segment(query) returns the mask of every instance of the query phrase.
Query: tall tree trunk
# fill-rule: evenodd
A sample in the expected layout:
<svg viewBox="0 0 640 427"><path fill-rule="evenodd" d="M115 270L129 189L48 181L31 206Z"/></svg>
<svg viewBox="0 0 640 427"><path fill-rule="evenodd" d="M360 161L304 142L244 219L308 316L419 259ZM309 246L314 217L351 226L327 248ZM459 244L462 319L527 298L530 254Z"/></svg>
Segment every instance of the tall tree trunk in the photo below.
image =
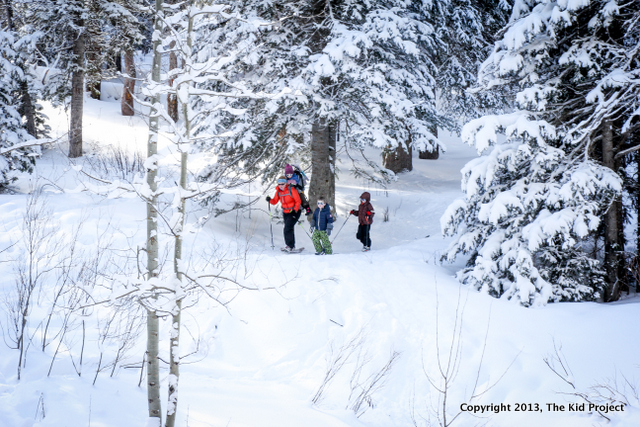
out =
<svg viewBox="0 0 640 427"><path fill-rule="evenodd" d="M71 110L69 141L69 157L74 158L81 157L83 153L82 140L83 101L84 97L84 67L85 45L85 35L82 22L79 26L81 28L80 32L75 41L73 48L73 52L75 56L75 67L72 77L72 87Z"/></svg>
<svg viewBox="0 0 640 427"><path fill-rule="evenodd" d="M29 134L35 138L37 138L37 131L35 115L35 110L29 90L29 86L26 81L22 81L20 85L20 89L22 93L21 102L22 102L21 109L22 113L25 118L25 123L26 129Z"/></svg>
<svg viewBox="0 0 640 427"><path fill-rule="evenodd" d="M178 121L178 100L175 94L170 93L167 97L167 107L169 116L176 122ZM169 56L169 70L175 70L178 66L178 61L176 53L172 50L175 48L175 40L170 45L170 49L172 49ZM174 78L169 79L169 85L172 86L174 82Z"/></svg>
<svg viewBox="0 0 640 427"><path fill-rule="evenodd" d="M640 152L635 152L636 166L637 170L636 173L635 192L636 204L636 257L638 257L640 253ZM640 282L636 276L636 292L640 294Z"/></svg>
<svg viewBox="0 0 640 427"><path fill-rule="evenodd" d="M167 111L170 118L175 122L177 122L179 118L178 103L178 99L176 94L169 93L167 96ZM176 48L176 44L175 40L170 42L169 49L169 71L170 73L178 67L178 58L176 52L173 50ZM179 0L168 0L168 3L172 5L179 3ZM169 79L169 86L173 86L175 80L173 77Z"/></svg>
<svg viewBox="0 0 640 427"><path fill-rule="evenodd" d="M170 372L168 390L168 401L165 427L174 427L176 418L179 394L180 362L180 332L181 328L182 290L176 289L176 304L173 311L171 328L170 343ZM180 219L175 234L174 259L174 271L179 284L178 286L182 286L183 274L181 270L182 262L183 231L186 214L186 201L183 196L180 201L179 210ZM182 190L182 194L187 195L187 171L188 153L184 150L181 154L181 163L180 186ZM188 120L186 104L183 108L183 117ZM187 135L190 133L187 125Z"/></svg>
<svg viewBox="0 0 640 427"><path fill-rule="evenodd" d="M8 30L9 31L14 31L13 16L13 10L11 2L11 0L1 0L2 8L4 11L4 25Z"/></svg>
<svg viewBox="0 0 640 427"><path fill-rule="evenodd" d="M157 105L161 102L160 95L156 94L153 98L149 121L149 131L147 153L147 162L150 166L147 170L147 182L150 193L147 203L147 276L149 281L158 277L158 259L159 247L157 222L158 218L157 205L157 187L158 163L156 158L158 141L159 119ZM159 427L161 423L161 411L159 365L158 351L159 341L159 320L154 310L148 310L147 317L147 386L149 418L158 420L153 423ZM161 67L160 37L156 37L153 42L152 81L160 83ZM162 21L160 17L162 13L162 0L155 0L155 13L154 30L156 34L162 34Z"/></svg>
<svg viewBox="0 0 640 427"><path fill-rule="evenodd" d="M618 197L609 207L604 218L604 248L605 252L604 257L606 276L607 289L605 291L605 301L614 301L618 299L620 295L620 286L621 284L619 274L621 262L621 255L620 228L623 224L619 223L620 215L619 213L621 201ZM603 162L604 166L616 171L616 167L612 125L610 121L604 121L602 127L602 142Z"/></svg>
<svg viewBox="0 0 640 427"><path fill-rule="evenodd" d="M172 328L170 342L170 379L169 384L167 413L165 427L174 427L176 418L179 394L180 362L180 338L182 299L183 292L180 288L176 297L176 305L173 312L172 321ZM186 218L186 203L187 187L188 151L181 151L181 158L180 186L182 195L178 211L180 218L175 234L174 261L174 271L178 282L178 286L182 286L183 274L181 270L184 223ZM191 123L189 115L189 101L188 97L182 100L182 113L185 130L184 141L189 142L191 134ZM192 48L193 17L190 17L187 32L187 48L190 53ZM186 69L186 74L190 74L190 69Z"/></svg>
<svg viewBox="0 0 640 427"><path fill-rule="evenodd" d="M123 116L131 116L135 115L133 94L135 89L135 81L136 73L134 59L134 53L132 48L128 48L124 53L125 73L129 76L124 79L123 93L121 100L121 112Z"/></svg>
<svg viewBox="0 0 640 427"><path fill-rule="evenodd" d="M335 212L335 166L337 127L335 123L326 123L322 118L312 125L311 145L312 161L312 172L309 187L309 201L311 207L316 205L318 197L323 196L327 204L329 204Z"/></svg>

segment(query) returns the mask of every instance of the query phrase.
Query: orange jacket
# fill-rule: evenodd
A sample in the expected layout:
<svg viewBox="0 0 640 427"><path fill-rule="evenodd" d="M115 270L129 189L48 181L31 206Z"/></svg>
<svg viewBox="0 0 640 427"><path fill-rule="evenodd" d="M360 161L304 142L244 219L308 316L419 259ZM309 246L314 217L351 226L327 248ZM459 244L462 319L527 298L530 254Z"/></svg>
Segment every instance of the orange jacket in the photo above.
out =
<svg viewBox="0 0 640 427"><path fill-rule="evenodd" d="M301 200L297 189L286 184L283 190L276 186L276 192L273 198L271 198L270 203L275 206L279 201L281 203L284 213L290 213L292 210L299 211L301 206Z"/></svg>

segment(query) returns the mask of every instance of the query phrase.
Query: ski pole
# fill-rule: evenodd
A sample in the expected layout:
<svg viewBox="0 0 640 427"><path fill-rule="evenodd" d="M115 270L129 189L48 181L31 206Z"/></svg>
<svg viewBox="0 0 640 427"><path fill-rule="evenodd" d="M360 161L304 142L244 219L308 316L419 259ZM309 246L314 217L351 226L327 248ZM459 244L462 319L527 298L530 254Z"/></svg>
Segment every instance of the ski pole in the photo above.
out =
<svg viewBox="0 0 640 427"><path fill-rule="evenodd" d="M302 224L302 222L298 222L298 223L303 229L307 235L312 241L313 243L313 239Z"/></svg>
<svg viewBox="0 0 640 427"><path fill-rule="evenodd" d="M351 215L349 212L347 215L347 217L343 224L336 234L335 234L333 239L329 243L333 245L333 243L337 237L337 236L344 227L349 219Z"/></svg>
<svg viewBox="0 0 640 427"><path fill-rule="evenodd" d="M270 218L270 227L271 245L273 251L275 247L274 243L273 228L272 216L270 207L272 203L268 202L268 210Z"/></svg>

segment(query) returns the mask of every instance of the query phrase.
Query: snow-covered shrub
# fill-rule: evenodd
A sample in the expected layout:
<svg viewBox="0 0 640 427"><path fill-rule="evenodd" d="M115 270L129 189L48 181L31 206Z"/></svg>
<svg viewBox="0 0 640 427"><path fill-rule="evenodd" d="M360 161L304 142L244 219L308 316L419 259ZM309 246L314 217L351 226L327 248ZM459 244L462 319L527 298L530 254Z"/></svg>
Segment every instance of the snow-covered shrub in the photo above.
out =
<svg viewBox="0 0 640 427"><path fill-rule="evenodd" d="M598 261L588 258L580 249L580 245L600 224L600 217L621 188L620 181L614 172L589 160L571 158L572 145L563 143L555 128L546 122L533 120L523 113L501 116L488 116L471 122L463 128L463 139L487 154L468 163L463 169L463 190L467 197L450 205L440 221L446 235L460 234L444 255L451 262L459 253L472 254L468 267L459 273L462 281L496 297L515 299L525 306L544 304L550 301L577 301L596 297L603 283ZM502 130L507 136L505 143L498 143L496 131Z"/></svg>

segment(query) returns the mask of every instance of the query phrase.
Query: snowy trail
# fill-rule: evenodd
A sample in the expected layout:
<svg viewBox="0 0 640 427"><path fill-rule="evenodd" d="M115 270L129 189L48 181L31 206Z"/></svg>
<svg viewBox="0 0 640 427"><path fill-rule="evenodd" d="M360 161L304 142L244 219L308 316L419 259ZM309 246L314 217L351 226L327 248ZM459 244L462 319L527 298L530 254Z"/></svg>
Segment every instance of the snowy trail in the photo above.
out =
<svg viewBox="0 0 640 427"><path fill-rule="evenodd" d="M308 248L301 254L285 254L270 249L269 214L262 210L216 217L185 238L185 253L205 258L216 244L230 254L247 256L248 284L274 290L240 292L226 310L204 296L185 312L183 350L188 355L182 368L178 423L183 426L310 427L391 427L413 425L412 416L424 427L427 417L436 422L439 396L426 377L438 380L437 342L444 363L456 330L461 331L460 368L448 398L453 412L467 400L477 377L479 390L504 377L475 404L562 403L573 401L572 389L545 365L544 359L554 355L554 342L569 365L579 391L624 375L632 380L637 376L640 329L625 326L640 316L640 301L633 296L616 304L556 304L529 310L509 302L495 299L460 285L452 276L466 261L440 265L438 259L450 241L441 237L439 218L452 200L461 196L459 170L476 153L452 137L445 137L449 149L438 161L414 161L415 169L383 189L344 175L337 184L338 228L363 191L371 192L376 215L372 229L372 251L364 253L355 237L357 219L352 217L334 241L335 256L314 256L310 239L296 226L297 245ZM127 358L128 369L117 369L112 379L106 369L92 385L101 352L111 358L115 348L101 347L97 331L89 329L82 377L78 376L71 361L72 351L63 349L49 378L46 374L51 362L50 354L31 349L24 380L15 380L16 351L0 346L0 427L34 427L91 426L142 426L146 417L145 387L138 387L145 338L140 337ZM106 230L115 248L128 257L144 239L145 204L134 198L105 198L82 190L88 180L68 164L64 146L48 151L38 163L36 176L22 176L15 189L25 194L0 195L0 249L17 241L29 190L39 185L62 231L73 232L83 220L82 249L95 248L98 235ZM117 104L87 100L88 139L96 149L109 143L139 150L146 140L143 121L117 117ZM587 413L549 412L531 414L511 410L483 419L496 426L591 426L603 420ZM371 407L358 419L352 410L354 377L361 383L384 366L394 352L400 353L382 387L371 395ZM342 350L352 352L347 364L333 378L317 406L310 401L322 383L330 362ZM640 424L640 415L634 407L614 418L610 426L623 427ZM63 114L51 110L55 132L66 133ZM0 275L15 277L12 264L0 262ZM274 224L274 244L282 246L282 224ZM459 425L474 425L479 419L463 413ZM257 197L272 191L253 187L244 193ZM17 247L3 253L4 261L18 257ZM223 202L233 203L240 194L223 195ZM12 290L12 283L0 283L4 296ZM169 340L162 338L161 349L166 353ZM44 290L39 299L46 302L49 296ZM44 403L46 418L37 408ZM163 338L169 325L163 322Z"/></svg>

